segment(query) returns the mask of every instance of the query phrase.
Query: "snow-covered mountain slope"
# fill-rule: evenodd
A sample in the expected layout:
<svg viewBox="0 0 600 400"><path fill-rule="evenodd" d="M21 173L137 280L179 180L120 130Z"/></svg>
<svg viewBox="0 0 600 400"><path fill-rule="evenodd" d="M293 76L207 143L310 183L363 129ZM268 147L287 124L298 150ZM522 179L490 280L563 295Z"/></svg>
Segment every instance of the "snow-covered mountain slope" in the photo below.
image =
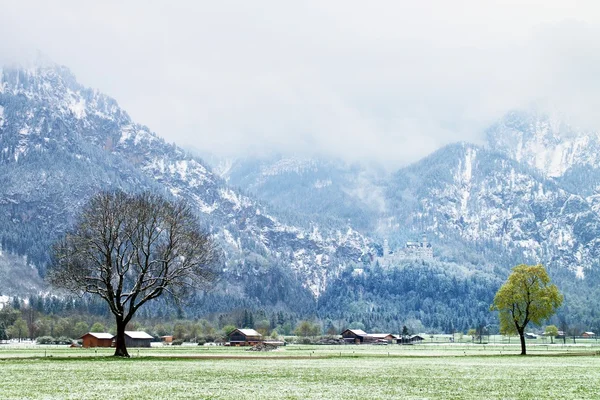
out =
<svg viewBox="0 0 600 400"><path fill-rule="evenodd" d="M198 159L174 145L169 144L145 127L132 121L113 99L79 84L65 67L52 66L27 69L3 69L0 73L0 106L2 110L0 125L0 184L0 220L8 229L1 232L3 249L32 256L40 266L47 259L48 247L54 238L68 227L77 211L89 196L101 189L152 190L185 198L193 204L206 222L206 226L220 242L226 254L225 271L234 281L250 274L263 274L275 264L292 271L297 280L316 297L326 286L328 277L350 262L356 261L370 251L370 241L347 225L324 228L315 223L307 229L296 226L275 215L262 203L231 188Z"/></svg>
<svg viewBox="0 0 600 400"><path fill-rule="evenodd" d="M2 296L24 296L35 295L43 291L46 285L40 277L37 270L33 264L29 263L26 256L19 256L0 250L0 303L2 303Z"/></svg>
<svg viewBox="0 0 600 400"><path fill-rule="evenodd" d="M591 268L600 253L600 218L584 198L561 189L556 183L532 169L502 155L473 145L463 143L448 146L420 161L396 173L389 188L389 203L398 213L393 217L400 229L419 230L435 238L439 242L463 242L462 252L467 252L469 247L481 252L491 250L487 261L504 256L517 262L542 262L552 268L569 270L583 277L587 268Z"/></svg>
<svg viewBox="0 0 600 400"><path fill-rule="evenodd" d="M304 215L306 220L339 225L347 223L360 230L368 232L373 230L380 215L385 211L384 180L385 172L377 167L358 164L349 164L340 160L319 158L302 158L290 156L274 155L269 157L255 158L243 158L232 160L221 160L215 164L216 171L234 187L239 187L280 209L290 210L297 214Z"/></svg>
<svg viewBox="0 0 600 400"><path fill-rule="evenodd" d="M523 262L541 262L570 276L584 276L596 263L596 257L600 251L600 195L586 197L564 187L564 181L549 177L541 170L512 158L506 153L465 143L448 145L418 162L401 169L391 176L379 175L365 185L359 179L362 169L345 171L337 163L311 159L274 158L269 160L253 159L227 161L223 175L245 190L254 192L282 207L289 207L306 214L318 213L340 217L343 211L357 220L363 217L370 223L360 226L370 236L388 240L391 251L402 249L406 242L425 235L434 244L434 255L437 260L454 262L485 271L496 268L506 271L510 266ZM343 187L351 185L377 192L377 202L362 202L350 196L346 205L340 200ZM327 178L331 181L329 193L321 193L313 184ZM328 202L322 195L330 196L337 201Z"/></svg>
<svg viewBox="0 0 600 400"><path fill-rule="evenodd" d="M512 111L497 123L488 129L487 134L489 149L502 153L519 162L524 163L538 170L548 177L553 178L559 182L568 190L585 195L590 195L600 190L600 131L586 131L577 129L564 122L561 118L533 111L527 112Z"/></svg>

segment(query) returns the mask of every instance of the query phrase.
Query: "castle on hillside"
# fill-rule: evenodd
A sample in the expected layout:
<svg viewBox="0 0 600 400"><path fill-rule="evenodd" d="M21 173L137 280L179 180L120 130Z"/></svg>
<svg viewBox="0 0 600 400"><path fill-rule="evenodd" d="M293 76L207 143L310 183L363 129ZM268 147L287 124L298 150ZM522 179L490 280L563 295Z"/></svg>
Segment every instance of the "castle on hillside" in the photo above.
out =
<svg viewBox="0 0 600 400"><path fill-rule="evenodd" d="M433 248L431 244L427 240L426 236L424 234L420 242L412 241L406 242L405 248L403 249L404 255L407 258L413 259L432 260L433 258Z"/></svg>
<svg viewBox="0 0 600 400"><path fill-rule="evenodd" d="M429 242L424 234L420 241L408 241L403 248L393 252L390 250L388 240L385 238L383 245L383 256L377 259L382 266L390 266L398 262L409 260L419 260L430 261L434 259L433 252L433 245Z"/></svg>

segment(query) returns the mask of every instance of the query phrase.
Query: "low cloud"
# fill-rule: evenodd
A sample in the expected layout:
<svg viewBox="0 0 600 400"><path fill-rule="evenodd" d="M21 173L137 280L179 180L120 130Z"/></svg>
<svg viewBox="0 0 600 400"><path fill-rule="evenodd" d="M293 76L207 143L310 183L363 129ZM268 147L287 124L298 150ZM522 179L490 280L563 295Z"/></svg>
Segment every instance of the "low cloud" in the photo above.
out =
<svg viewBox="0 0 600 400"><path fill-rule="evenodd" d="M600 66L599 6L593 1L454 1L397 2L307 1L292 5L277 1L167 2L150 1L104 2L94 5L68 0L59 7L48 2L26 0L3 6L0 22L0 62L24 59L38 48L56 62L69 66L84 85L94 87L116 98L135 120L148 126L170 141L225 155L274 151L307 154L329 154L351 160L376 160L393 167L411 162L447 143L458 141L482 142L484 129L510 109L536 105L558 113L586 129L599 130L600 82L596 77Z"/></svg>

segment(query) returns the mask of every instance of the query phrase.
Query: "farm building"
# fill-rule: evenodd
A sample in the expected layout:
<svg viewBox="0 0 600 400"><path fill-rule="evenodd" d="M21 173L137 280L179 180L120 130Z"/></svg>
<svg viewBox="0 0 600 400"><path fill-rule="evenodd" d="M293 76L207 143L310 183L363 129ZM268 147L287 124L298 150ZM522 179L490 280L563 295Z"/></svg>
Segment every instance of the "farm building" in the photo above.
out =
<svg viewBox="0 0 600 400"><path fill-rule="evenodd" d="M173 336L171 335L164 335L166 336L161 336L160 338L162 342L162 343L167 344L171 344L173 341Z"/></svg>
<svg viewBox="0 0 600 400"><path fill-rule="evenodd" d="M536 339L539 337L534 333L528 332L527 331L524 335L526 339Z"/></svg>
<svg viewBox="0 0 600 400"><path fill-rule="evenodd" d="M421 342L425 339L424 338L418 335L411 335L409 338L410 343Z"/></svg>
<svg viewBox="0 0 600 400"><path fill-rule="evenodd" d="M125 331L125 342L127 347L150 347L153 337L147 333L142 331Z"/></svg>
<svg viewBox="0 0 600 400"><path fill-rule="evenodd" d="M370 337L370 335L363 331L359 329L347 329L341 333L341 335L345 342L350 343L356 343L356 344L372 342L374 339Z"/></svg>
<svg viewBox="0 0 600 400"><path fill-rule="evenodd" d="M392 344L397 342L399 338L395 335L387 333L373 333L368 335L371 338L375 341L378 342L386 341L388 343Z"/></svg>
<svg viewBox="0 0 600 400"><path fill-rule="evenodd" d="M590 332L583 332L581 336L584 338L592 338L596 336L597 335L593 332L589 331Z"/></svg>
<svg viewBox="0 0 600 400"><path fill-rule="evenodd" d="M235 346L239 346L254 345L263 341L262 335L253 329L236 329L229 334L228 339L230 345Z"/></svg>
<svg viewBox="0 0 600 400"><path fill-rule="evenodd" d="M86 348L101 347L111 347L114 335L107 333L89 332L79 338L82 340L82 347Z"/></svg>

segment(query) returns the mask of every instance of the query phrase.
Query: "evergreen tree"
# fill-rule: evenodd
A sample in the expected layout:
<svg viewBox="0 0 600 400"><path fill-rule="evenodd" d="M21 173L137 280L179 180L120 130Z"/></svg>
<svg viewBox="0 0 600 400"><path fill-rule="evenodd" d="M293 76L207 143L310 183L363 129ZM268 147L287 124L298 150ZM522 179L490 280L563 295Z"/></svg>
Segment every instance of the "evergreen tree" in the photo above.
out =
<svg viewBox="0 0 600 400"><path fill-rule="evenodd" d="M4 323L0 322L0 341L4 341L8 340L8 337Z"/></svg>

